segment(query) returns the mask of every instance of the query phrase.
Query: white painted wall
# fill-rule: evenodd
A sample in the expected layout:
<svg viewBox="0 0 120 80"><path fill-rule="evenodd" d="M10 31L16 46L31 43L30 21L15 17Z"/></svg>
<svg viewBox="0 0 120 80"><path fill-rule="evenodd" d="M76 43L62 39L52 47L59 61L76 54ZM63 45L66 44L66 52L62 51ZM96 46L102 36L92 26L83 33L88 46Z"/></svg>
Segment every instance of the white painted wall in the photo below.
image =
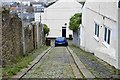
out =
<svg viewBox="0 0 120 80"><path fill-rule="evenodd" d="M110 1L112 2L108 1L110 2L99 2L92 0L93 1L89 0L86 0L86 2L82 12L83 13L82 18L82 23L83 27L80 29L82 29L81 32L82 36L81 34L81 47L85 47L85 50L96 54L94 55L102 59L112 65L116 67L117 69L118 67L118 62L117 45L118 45L117 40L118 40L117 33L118 28L117 25L118 19L117 19L118 17L117 12L118 14L117 1L115 0ZM104 25L109 27L110 28L112 32L111 33L111 43L109 48L107 47L103 44L104 40ZM96 40L94 32L95 32L94 24L95 22L99 24L100 26L100 35L98 39L99 40ZM105 17L104 19L102 18ZM85 37L82 37L83 36Z"/></svg>
<svg viewBox="0 0 120 80"><path fill-rule="evenodd" d="M43 23L47 24L50 29L50 32L48 37L55 37L62 36L62 27L66 26L63 24L67 23L66 30L67 28L66 32L66 36L69 37L69 34L72 34L72 32L73 31L69 30L68 26L69 28L69 20L71 16L78 12L81 12L81 4L80 4L75 0L58 0L56 3L45 9L45 11L42 15L42 23Z"/></svg>
<svg viewBox="0 0 120 80"><path fill-rule="evenodd" d="M78 29L78 30L73 32L73 44L79 47L80 45L80 35L79 37L80 33L80 29Z"/></svg>

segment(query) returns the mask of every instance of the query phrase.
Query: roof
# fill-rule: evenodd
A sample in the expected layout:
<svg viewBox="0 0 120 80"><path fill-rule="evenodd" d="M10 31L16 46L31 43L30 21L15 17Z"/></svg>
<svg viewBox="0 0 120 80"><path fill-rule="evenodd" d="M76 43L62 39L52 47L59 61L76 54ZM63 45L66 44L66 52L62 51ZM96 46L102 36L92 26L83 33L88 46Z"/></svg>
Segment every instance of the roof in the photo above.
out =
<svg viewBox="0 0 120 80"><path fill-rule="evenodd" d="M78 2L84 6L84 5L86 1L87 0L77 0Z"/></svg>

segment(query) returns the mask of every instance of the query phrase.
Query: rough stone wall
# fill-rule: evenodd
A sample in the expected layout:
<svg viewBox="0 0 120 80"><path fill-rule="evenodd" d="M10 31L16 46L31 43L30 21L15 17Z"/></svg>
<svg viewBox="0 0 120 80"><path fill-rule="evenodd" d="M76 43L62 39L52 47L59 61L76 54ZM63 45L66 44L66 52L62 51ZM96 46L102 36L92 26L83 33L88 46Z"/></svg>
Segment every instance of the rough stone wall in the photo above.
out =
<svg viewBox="0 0 120 80"><path fill-rule="evenodd" d="M21 41L22 33L21 35L22 29L21 20L16 16L11 16L9 13L5 12L7 13L3 13L2 16L2 54L3 64L8 64L12 62L14 63L15 57L16 59L18 55L22 53L22 48Z"/></svg>
<svg viewBox="0 0 120 80"><path fill-rule="evenodd" d="M36 25L33 25L33 40L34 44L33 45L36 50L37 47L37 34Z"/></svg>
<svg viewBox="0 0 120 80"><path fill-rule="evenodd" d="M42 28L42 24L41 26L39 22L39 37L40 45L39 43L40 47L43 43L43 39Z"/></svg>
<svg viewBox="0 0 120 80"><path fill-rule="evenodd" d="M0 36L0 40L1 38L2 40L2 44L1 43L0 47L2 46L2 54L3 64L6 64L11 65L12 63L16 63L16 61L15 61L18 56L21 55L22 55L22 23L21 18L20 20L17 16L13 15L15 16L9 14L9 11L6 11L2 13L2 22L1 20L2 24L1 22L2 26L2 30L0 27L1 32L0 30L0 35L2 34L2 36ZM37 46L37 30L36 26L38 25L32 24L30 25L32 26L26 26L24 29L25 35L24 33L25 37L25 47L26 53L30 53L32 51L37 48L38 44ZM41 40L42 41L43 41L42 39L42 35L41 30L42 30L41 26L39 30L40 32L39 36L40 40L40 47L42 44Z"/></svg>
<svg viewBox="0 0 120 80"><path fill-rule="evenodd" d="M32 25L30 29L30 26L27 26L25 29L25 43L26 53L28 53L34 50L34 46L33 37L33 27Z"/></svg>
<svg viewBox="0 0 120 80"><path fill-rule="evenodd" d="M43 41L43 36L42 36L42 27L41 26L39 26L39 45L37 44L37 26L35 22L34 24L31 25L28 25L25 27L25 48L26 48L26 53L28 53L34 50L34 49L39 48L37 46L41 46L43 43L42 41ZM39 25L40 25L40 24Z"/></svg>
<svg viewBox="0 0 120 80"><path fill-rule="evenodd" d="M2 57L2 13L0 11L0 65L1 67ZM1 7L0 9L1 11Z"/></svg>

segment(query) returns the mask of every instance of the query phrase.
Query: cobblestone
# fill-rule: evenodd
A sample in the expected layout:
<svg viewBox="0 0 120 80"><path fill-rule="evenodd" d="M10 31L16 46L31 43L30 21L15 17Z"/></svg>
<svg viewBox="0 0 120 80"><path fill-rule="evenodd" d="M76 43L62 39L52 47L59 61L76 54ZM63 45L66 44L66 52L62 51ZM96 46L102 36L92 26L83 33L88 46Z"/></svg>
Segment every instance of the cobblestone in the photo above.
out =
<svg viewBox="0 0 120 80"><path fill-rule="evenodd" d="M100 59L96 57L92 54L84 51L79 48L78 48L74 46L70 46L74 53L76 53L79 58L79 59L87 68L88 69L91 71L96 78L113 78L111 77L116 78L117 78L117 69L116 69L105 62Z"/></svg>
<svg viewBox="0 0 120 80"><path fill-rule="evenodd" d="M43 62L39 63L31 70L22 78L75 78L74 73L70 64L69 57L70 54L67 54L68 52L66 48L67 47L55 47L54 49L50 51L48 55L44 58Z"/></svg>

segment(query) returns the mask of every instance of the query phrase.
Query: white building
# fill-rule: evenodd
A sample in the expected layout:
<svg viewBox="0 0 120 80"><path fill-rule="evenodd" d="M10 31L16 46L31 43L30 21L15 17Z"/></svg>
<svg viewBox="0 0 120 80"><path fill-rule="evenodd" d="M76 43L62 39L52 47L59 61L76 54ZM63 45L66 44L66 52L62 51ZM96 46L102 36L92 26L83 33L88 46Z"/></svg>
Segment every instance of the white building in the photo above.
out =
<svg viewBox="0 0 120 80"><path fill-rule="evenodd" d="M53 38L60 36L62 36L62 27L66 27L66 37L68 38L71 33L72 35L72 31L68 29L70 28L68 28L69 26L69 21L70 17L76 13L80 12L81 11L80 7L83 5L79 4L76 0L58 0L58 1L49 7L44 10L44 13L40 14L42 15L42 23L43 23L47 24L50 29L50 32L48 37ZM37 20L41 19L39 17L39 14L36 14L36 17L38 17L38 18L35 19L39 19ZM67 25L64 24L67 23Z"/></svg>
<svg viewBox="0 0 120 80"><path fill-rule="evenodd" d="M118 39L120 39L118 36L118 31L119 27L118 27L120 24L118 25L119 20L120 22L120 18L118 21L118 1L116 0L110 0L99 2L102 0L86 0L85 4L83 8L82 15L82 25L80 31L80 46L86 50L86 51L94 53L95 55L96 56L117 68L119 68L120 70L120 53L118 51L119 47L118 46Z"/></svg>

